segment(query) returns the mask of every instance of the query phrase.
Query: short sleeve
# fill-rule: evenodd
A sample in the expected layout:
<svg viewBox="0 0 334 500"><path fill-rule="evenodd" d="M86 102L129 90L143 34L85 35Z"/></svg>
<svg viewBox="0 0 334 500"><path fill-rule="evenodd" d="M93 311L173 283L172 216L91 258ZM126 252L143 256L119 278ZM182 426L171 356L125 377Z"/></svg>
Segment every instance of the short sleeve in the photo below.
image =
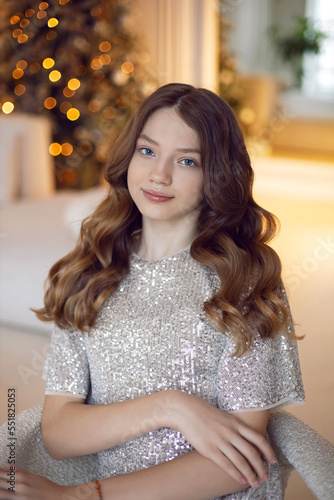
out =
<svg viewBox="0 0 334 500"><path fill-rule="evenodd" d="M52 334L51 343L48 354L45 367L45 373L46 383L45 394L50 395L71 395L85 398L89 391L90 383L89 368L87 354L87 334L69 329L61 329L55 326Z"/></svg>
<svg viewBox="0 0 334 500"><path fill-rule="evenodd" d="M237 357L232 355L235 349L234 343L229 339L218 366L218 406L227 411L242 411L266 409L291 404L302 404L305 400L296 340L283 332L279 332L274 338L262 339L256 331L253 335L253 343L251 347L244 355ZM283 299L290 315L290 310L285 293L283 288ZM292 323L288 328L294 334Z"/></svg>

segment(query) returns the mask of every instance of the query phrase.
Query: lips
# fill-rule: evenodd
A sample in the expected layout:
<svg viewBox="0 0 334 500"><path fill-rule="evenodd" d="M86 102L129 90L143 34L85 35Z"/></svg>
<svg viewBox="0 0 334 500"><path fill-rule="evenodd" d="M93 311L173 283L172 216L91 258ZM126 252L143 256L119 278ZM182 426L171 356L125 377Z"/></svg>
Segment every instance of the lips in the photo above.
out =
<svg viewBox="0 0 334 500"><path fill-rule="evenodd" d="M142 190L145 197L146 198L151 201L156 202L166 202L171 200L172 198L173 200L173 196L169 196L162 192L153 190L144 190L145 189Z"/></svg>

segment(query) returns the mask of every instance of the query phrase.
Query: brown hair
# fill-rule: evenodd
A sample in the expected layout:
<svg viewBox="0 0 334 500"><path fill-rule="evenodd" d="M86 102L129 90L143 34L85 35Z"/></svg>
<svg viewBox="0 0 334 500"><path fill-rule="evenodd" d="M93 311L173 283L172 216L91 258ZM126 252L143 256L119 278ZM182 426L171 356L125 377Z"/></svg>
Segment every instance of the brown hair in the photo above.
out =
<svg viewBox="0 0 334 500"><path fill-rule="evenodd" d="M120 135L113 149L110 161L106 168L105 177L110 186L108 195L89 218L83 222L79 239L74 250L54 265L50 270L43 308L35 311L39 319L46 321L52 320L61 328L72 327L79 330L92 327L104 301L117 287L128 271L133 242L132 233L141 228L141 215L131 198L127 186L127 169L134 153L138 137L148 118L159 109L173 107L187 124L198 133L201 150L201 163L204 175L204 195L198 220L198 233L191 246L191 257L215 270L221 281L220 290L204 304L205 313L225 334L228 328L233 334L239 353L245 352L251 344L251 329L255 327L263 338L272 336L288 323L288 313L281 297L281 265L278 255L267 244L276 232L276 221L273 215L256 204L252 196L253 172L240 128L234 115L227 103L211 91L184 84L168 84L158 89L141 104Z"/></svg>

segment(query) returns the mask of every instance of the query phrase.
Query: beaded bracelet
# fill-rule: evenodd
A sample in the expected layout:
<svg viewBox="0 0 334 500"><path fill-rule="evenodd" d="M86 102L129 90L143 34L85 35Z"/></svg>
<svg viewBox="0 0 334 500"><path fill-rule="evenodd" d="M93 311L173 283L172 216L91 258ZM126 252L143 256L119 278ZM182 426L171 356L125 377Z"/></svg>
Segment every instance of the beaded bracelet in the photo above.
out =
<svg viewBox="0 0 334 500"><path fill-rule="evenodd" d="M97 492L98 496L99 499L102 500L102 496L101 492L100 485L97 479L94 479L94 485Z"/></svg>

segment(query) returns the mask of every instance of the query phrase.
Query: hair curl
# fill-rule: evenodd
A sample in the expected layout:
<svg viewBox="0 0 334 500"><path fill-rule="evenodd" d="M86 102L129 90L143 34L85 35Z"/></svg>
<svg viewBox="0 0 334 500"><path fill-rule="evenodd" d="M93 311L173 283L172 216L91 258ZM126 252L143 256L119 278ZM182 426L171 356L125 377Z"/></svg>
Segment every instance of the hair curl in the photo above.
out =
<svg viewBox="0 0 334 500"><path fill-rule="evenodd" d="M187 124L198 134L201 150L201 161L204 177L204 195L200 210L197 235L191 246L191 254L193 258L214 270L220 278L221 285L217 293L203 305L207 315L224 334L229 329L233 334L238 355L245 352L251 344L252 338L251 329L256 329L263 338L274 336L281 327L285 327L289 320L289 314L282 299L281 264L277 253L267 244L276 233L277 221L273 215L256 204L252 196L253 172L240 128L234 115L227 103L211 91L184 84L168 84L158 89L141 104L120 135L112 151L111 160L106 168L105 177L110 186L107 197L82 224L80 237L74 250L56 263L50 270L43 308L35 311L40 320L53 321L61 328L72 327L79 330L91 328L104 301L117 287L129 271L129 256L133 248L133 232L141 229L142 223L141 214L131 199L127 186L127 170L135 150L137 139L147 120L156 111L163 108L173 107Z"/></svg>

